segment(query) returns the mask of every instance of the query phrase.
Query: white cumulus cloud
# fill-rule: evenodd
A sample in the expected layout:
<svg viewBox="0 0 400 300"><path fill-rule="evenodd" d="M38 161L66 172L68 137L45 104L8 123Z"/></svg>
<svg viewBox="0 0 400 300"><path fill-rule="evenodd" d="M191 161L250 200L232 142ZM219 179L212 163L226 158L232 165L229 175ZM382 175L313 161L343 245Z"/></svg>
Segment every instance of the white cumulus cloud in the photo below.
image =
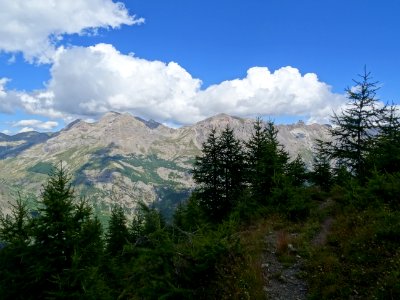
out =
<svg viewBox="0 0 400 300"><path fill-rule="evenodd" d="M13 124L13 127L24 127L20 130L23 130L23 132L27 131L31 131L36 129L41 130L51 130L56 127L58 126L58 122L54 121L43 121L35 119L31 119L27 120L22 120L18 121Z"/></svg>
<svg viewBox="0 0 400 300"><path fill-rule="evenodd" d="M320 81L315 73L301 74L298 69L288 66L272 72L267 67L254 67L249 69L245 77L227 81L201 89L202 81L192 77L190 73L175 62L150 61L121 53L110 44L98 44L90 47L59 48L51 69L51 78L46 84L45 89L29 93L18 92L16 103L28 113L45 115L49 117L70 120L76 117L93 118L111 110L131 113L146 118L151 118L161 122L180 124L189 124L222 112L243 117L262 115L273 117L287 116L307 118L308 122L328 122L332 111L342 106L346 101L344 95L332 93L330 85Z"/></svg>
<svg viewBox="0 0 400 300"><path fill-rule="evenodd" d="M17 95L15 91L10 91L6 90L6 84L11 80L7 78L0 78L0 113L12 113L17 105L18 107L20 103L20 95Z"/></svg>
<svg viewBox="0 0 400 300"><path fill-rule="evenodd" d="M7 94L7 92L5 91L5 87L6 83L10 80L6 78L0 78L0 98L5 98Z"/></svg>
<svg viewBox="0 0 400 300"><path fill-rule="evenodd" d="M222 111L227 113L241 116L258 115L281 116L305 116L311 121L326 121L331 112L345 102L343 95L332 93L330 86L323 82L319 81L317 75L313 73L308 73L302 76L298 69L288 66L279 69L272 73L265 67L254 67L249 69L245 78L226 81L216 85L211 86L197 95L196 103L202 113L208 115Z"/></svg>
<svg viewBox="0 0 400 300"><path fill-rule="evenodd" d="M62 39L64 34L84 34L92 32L99 28L116 28L122 25L130 25L143 23L144 19L131 16L127 10L121 2L114 2L111 0L75 0L71 1L55 0L0 0L0 50L11 53L22 52L27 60L31 61L35 60L40 63L46 63L51 62L58 42Z"/></svg>
<svg viewBox="0 0 400 300"><path fill-rule="evenodd" d="M59 117L58 112L67 115L95 116L111 110L130 111L136 114L159 120L176 120L181 121L185 115L197 115L197 109L191 105L191 100L196 96L202 81L193 78L190 74L176 63L172 62L167 64L159 61L150 61L119 53L114 47L108 44L99 44L91 47L76 47L60 50L51 69L51 79L47 84L47 90L23 96L22 101L25 108L31 113L43 112L53 117Z"/></svg>
<svg viewBox="0 0 400 300"><path fill-rule="evenodd" d="M34 128L29 127L25 127L21 129L20 129L18 133L23 133L28 132L35 131Z"/></svg>

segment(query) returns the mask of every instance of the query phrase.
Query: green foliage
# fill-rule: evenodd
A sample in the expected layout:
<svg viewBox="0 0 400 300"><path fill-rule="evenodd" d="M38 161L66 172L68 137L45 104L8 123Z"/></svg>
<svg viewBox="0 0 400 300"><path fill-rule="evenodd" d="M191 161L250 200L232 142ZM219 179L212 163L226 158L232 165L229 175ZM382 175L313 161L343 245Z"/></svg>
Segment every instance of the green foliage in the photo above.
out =
<svg viewBox="0 0 400 300"><path fill-rule="evenodd" d="M124 246L128 242L129 234L127 224L127 220L122 207L115 205L111 211L111 216L109 222L108 230L106 238L106 252L112 256L121 256Z"/></svg>
<svg viewBox="0 0 400 300"><path fill-rule="evenodd" d="M314 159L313 170L310 175L310 179L313 184L319 187L324 191L327 192L331 189L333 182L333 175L331 171L331 162L327 154L324 149L323 142L321 141L316 141L315 154Z"/></svg>
<svg viewBox="0 0 400 300"><path fill-rule="evenodd" d="M264 125L259 117L254 124L254 129L250 139L246 144L247 180L249 184L254 198L261 204L265 204L268 196L270 194L274 184L273 176L278 176L283 174L289 157L277 140L278 131L271 120Z"/></svg>
<svg viewBox="0 0 400 300"><path fill-rule="evenodd" d="M381 172L391 173L400 172L400 118L398 108L393 105L385 108L379 124L379 133L375 139L372 151L367 160L370 169L374 169Z"/></svg>
<svg viewBox="0 0 400 300"><path fill-rule="evenodd" d="M201 207L198 197L196 193L192 193L190 197L187 202L180 205L175 212L174 217L173 224L178 227L186 231L192 232L206 225L209 217L205 215L205 211Z"/></svg>
<svg viewBox="0 0 400 300"><path fill-rule="evenodd" d="M240 223L246 224L251 222L255 218L257 218L263 214L265 206L264 206L257 201L255 197L254 197L247 188L244 192L238 201L235 207L231 213L230 218L235 220Z"/></svg>
<svg viewBox="0 0 400 300"><path fill-rule="evenodd" d="M228 125L219 137L220 151L220 157L219 157L222 170L223 197L229 204L230 208L234 206L237 201L237 197L241 195L245 185L244 176L245 167L244 162L244 156L241 142L235 138L233 130Z"/></svg>
<svg viewBox="0 0 400 300"><path fill-rule="evenodd" d="M52 172L54 168L53 164L46 162L38 162L37 164L29 168L28 171L31 172L35 173L44 174L46 175Z"/></svg>
<svg viewBox="0 0 400 300"><path fill-rule="evenodd" d="M202 156L196 158L193 171L193 178L199 186L197 188L200 202L204 210L211 212L215 209L215 211L220 210L222 199L222 183L220 177L222 176L222 172L219 159L220 147L218 139L216 135L216 130L213 128L202 148Z"/></svg>
<svg viewBox="0 0 400 300"><path fill-rule="evenodd" d="M346 191L344 195L344 203L353 205L355 207L362 209L371 206L371 205L378 206L383 204L388 205L393 209L400 209L400 173L388 174L382 174L374 170L364 186L353 180L346 183Z"/></svg>
<svg viewBox="0 0 400 300"><path fill-rule="evenodd" d="M284 214L291 220L302 220L308 217L312 208L310 194L303 188L292 184L291 178L283 177L275 178L276 182L276 186L272 192L269 200L272 206L274 211L280 212Z"/></svg>
<svg viewBox="0 0 400 300"><path fill-rule="evenodd" d="M395 173L391 174L390 173L384 174L380 174L375 172L369 179L366 187L365 194L365 198L372 202L376 199L381 203L388 204L391 208L396 210L400 210L400 172Z"/></svg>
<svg viewBox="0 0 400 300"><path fill-rule="evenodd" d="M333 183L339 186L343 186L352 181L354 178L351 173L345 165L342 165L338 164L333 170Z"/></svg>
<svg viewBox="0 0 400 300"><path fill-rule="evenodd" d="M289 162L286 166L286 175L289 179L291 184L294 186L299 187L303 186L306 182L308 178L308 175L305 164L299 154L293 161Z"/></svg>
<svg viewBox="0 0 400 300"><path fill-rule="evenodd" d="M400 258L398 237L400 233L400 215L398 211L389 211L383 207L374 207L362 211L358 210L349 210L336 216L336 221L329 237L327 246L323 248L316 248L308 262L307 272L311 273L310 280L310 289L311 299L347 299L351 298L366 299L397 299L400 295Z"/></svg>
<svg viewBox="0 0 400 300"><path fill-rule="evenodd" d="M62 164L59 168L55 169L44 186L37 216L33 218L29 217L26 207L19 201L14 209L11 219L1 219L9 221L2 222L0 231L8 234L3 236L7 245L0 252L0 262L2 271L0 277L0 289L3 299L21 299L60 298L70 299L79 295L84 297L89 292L94 298L103 299L105 294L96 294L97 288L93 290L93 286L105 286L101 276L95 274L95 270L100 260L103 248L101 237L102 233L101 226L97 219L92 217L90 208L85 201L75 202L72 188L69 182L69 178ZM13 234L8 226L14 223L17 234ZM15 272L16 268L23 273Z"/></svg>
<svg viewBox="0 0 400 300"><path fill-rule="evenodd" d="M218 138L215 129L212 130L207 140L203 145L202 149L203 155L196 158L193 171L193 177L198 186L196 191L200 206L213 220L218 221L227 216L237 202L245 186L244 178L245 174L244 156L241 144L235 137L232 129L227 126Z"/></svg>
<svg viewBox="0 0 400 300"><path fill-rule="evenodd" d="M31 222L29 213L25 202L20 197L12 208L11 215L0 215L0 241L2 245L0 249L0 293L4 299L23 299L24 295L28 295L26 283L26 276L33 258L29 256L30 250L29 246L32 240L30 222Z"/></svg>
<svg viewBox="0 0 400 300"><path fill-rule="evenodd" d="M30 234L30 215L28 210L27 205L21 197L19 197L14 205L12 203L12 208L11 215L6 215L0 214L0 241L7 244L14 245L22 245L20 244L28 245L31 239Z"/></svg>
<svg viewBox="0 0 400 300"><path fill-rule="evenodd" d="M158 199L151 206L159 211L165 218L168 222L172 220L173 216L179 205L187 201L190 196L191 191L187 189L176 189L163 186L165 187L156 188L156 191Z"/></svg>
<svg viewBox="0 0 400 300"><path fill-rule="evenodd" d="M348 90L350 105L341 115L335 115L336 125L333 144L320 142L317 148L314 169L310 177L300 156L289 162L289 155L277 141L277 131L272 122L263 123L257 118L252 137L245 144L235 138L233 130L227 126L218 137L213 129L202 149L203 154L195 159L193 176L197 186L187 202L180 202L169 223L163 216L164 204L149 206L140 202L132 219L128 220L123 209L118 206L112 207L107 230L104 237L101 224L85 200L76 201L69 177L62 165L53 172L44 186L36 215L32 213L21 199L17 201L10 216L0 216L0 294L3 299L259 299L265 298L263 267L266 235L272 230L294 233L290 238L283 236L278 241L277 249L287 249L279 255L280 260L289 265L297 259L294 254L287 251L289 241L307 263L305 275L309 281L311 299L375 298L388 299L400 297L399 215L400 175L398 168L398 155L389 156L387 151L398 151L398 119L386 110L379 120L374 101L374 83L369 82L369 74L365 74L355 90ZM163 181L156 173L157 165L175 169L174 165L150 155L146 161L147 174L133 173L125 167L119 171L131 174L131 179L144 179L158 183ZM116 162L105 149L98 154L87 168ZM314 242L315 235L328 219L333 225L327 231L323 242ZM125 158L125 163L137 166L137 157ZM372 138L370 132L379 121L379 127ZM160 190L160 194L171 194L170 190ZM107 181L109 168L103 175ZM333 157L335 168L330 170ZM309 182L315 183L316 187L309 187Z"/></svg>
<svg viewBox="0 0 400 300"><path fill-rule="evenodd" d="M378 128L378 123L381 116L382 112L378 107L378 100L376 99L377 83L371 81L371 75L364 69L364 74L360 75L361 79L360 81L353 80L357 86L346 89L348 100L347 107L339 114L334 113L332 120L333 126L330 132L333 139L332 143L326 143L327 149L331 157L335 159L339 164L345 164L350 171L361 180L364 180L366 173L366 158L372 150L372 139Z"/></svg>

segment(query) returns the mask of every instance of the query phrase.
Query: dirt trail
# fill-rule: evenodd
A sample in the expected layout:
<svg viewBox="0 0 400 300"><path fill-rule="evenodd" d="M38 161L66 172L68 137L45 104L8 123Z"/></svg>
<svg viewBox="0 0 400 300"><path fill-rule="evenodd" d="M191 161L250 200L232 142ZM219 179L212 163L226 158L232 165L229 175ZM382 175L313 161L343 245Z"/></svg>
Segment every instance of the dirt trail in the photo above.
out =
<svg viewBox="0 0 400 300"><path fill-rule="evenodd" d="M296 261L288 267L285 267L278 259L277 252L278 234L277 232L273 232L266 237L266 241L267 249L264 255L264 264L262 265L264 272L264 277L267 285L264 288L268 299L297 300L306 299L307 291L307 286L304 280L299 277L303 262L301 257L297 255L294 256Z"/></svg>
<svg viewBox="0 0 400 300"><path fill-rule="evenodd" d="M314 238L312 241L312 245L315 246L321 246L325 245L327 240L327 236L331 229L334 220L331 216L327 216L323 222L322 222L320 231L319 232ZM330 197L328 199L320 204L318 208L321 211L333 205L333 201Z"/></svg>
<svg viewBox="0 0 400 300"><path fill-rule="evenodd" d="M321 246L325 244L327 240L327 236L331 228L333 222L333 218L331 217L327 217L322 224L320 232L316 235L312 241L312 245L315 246Z"/></svg>
<svg viewBox="0 0 400 300"><path fill-rule="evenodd" d="M294 263L287 266L279 261L277 252L280 247L282 247L282 237L280 236L281 232L274 231L266 236L266 249L262 266L265 280L264 290L268 299L281 300L302 300L307 298L307 284L304 279L301 278L301 274L304 261L299 255L296 255L296 251L291 244L287 244L288 249L287 250L294 259ZM321 224L320 230L310 243L314 246L321 246L325 244L334 220L331 216L327 216ZM333 204L333 200L329 198L321 204L318 209L322 211L326 209Z"/></svg>

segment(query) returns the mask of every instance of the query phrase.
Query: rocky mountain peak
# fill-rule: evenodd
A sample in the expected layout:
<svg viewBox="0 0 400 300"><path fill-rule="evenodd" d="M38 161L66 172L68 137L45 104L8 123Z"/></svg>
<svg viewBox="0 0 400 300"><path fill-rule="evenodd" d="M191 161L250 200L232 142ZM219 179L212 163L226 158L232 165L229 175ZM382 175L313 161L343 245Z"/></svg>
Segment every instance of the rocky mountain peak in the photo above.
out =
<svg viewBox="0 0 400 300"><path fill-rule="evenodd" d="M122 114L117 112L111 112L113 111L105 113L97 122L94 122L94 124L109 124L120 118L121 118Z"/></svg>
<svg viewBox="0 0 400 300"><path fill-rule="evenodd" d="M163 188L190 190L194 186L190 173L194 156L201 154L202 143L206 140L212 128L216 128L218 134L228 125L233 129L237 139L248 140L253 130L254 119L247 119L220 114L191 125L173 129L151 120L147 121L127 113L109 112L92 124L79 119L70 124L64 129L52 135L31 133L27 136L8 137L0 135L0 176L14 182L22 182L33 190L37 189L50 166L62 160L73 174L78 188L90 191L91 195L97 195L104 205L108 205L112 199L104 198L107 193L112 195L115 183L121 191L126 190L138 192L136 198L150 203L163 196ZM293 158L299 153L309 165L312 160L312 151L315 139L328 139L328 126L319 124L307 125L301 123L290 125L278 125L278 139ZM134 207L133 197L122 198L126 207ZM8 138L3 142L1 138Z"/></svg>
<svg viewBox="0 0 400 300"><path fill-rule="evenodd" d="M107 128L111 129L112 128L116 129L119 128L119 130L122 128L127 131L144 130L144 131L151 130L158 128L161 124L152 120L147 121L139 117L135 117L129 113L107 112L104 116L100 118L98 122L93 123L94 127L99 129L108 127Z"/></svg>
<svg viewBox="0 0 400 300"><path fill-rule="evenodd" d="M200 123L206 123L223 122L231 122L234 120L244 120L241 118L229 115L224 113L220 113L220 114L215 115L208 118L204 120L199 122Z"/></svg>
<svg viewBox="0 0 400 300"><path fill-rule="evenodd" d="M245 119L233 116L231 116L223 113L208 118L199 122L194 125L194 127L199 128L215 128L218 130L217 131L224 128L228 125L232 128L236 129L245 126L246 123L251 123L253 122L249 119Z"/></svg>
<svg viewBox="0 0 400 300"><path fill-rule="evenodd" d="M102 119L115 118L122 115L121 113L113 111L108 111L110 112L106 112L101 118Z"/></svg>
<svg viewBox="0 0 400 300"><path fill-rule="evenodd" d="M81 119L77 119L71 122L63 129L62 130L62 131L66 131L71 129L75 127L79 127L82 123L87 123Z"/></svg>
<svg viewBox="0 0 400 300"><path fill-rule="evenodd" d="M144 124L149 128L151 129L155 129L161 126L162 126L162 124L151 119L150 120L146 120L139 117L135 117L136 119Z"/></svg>

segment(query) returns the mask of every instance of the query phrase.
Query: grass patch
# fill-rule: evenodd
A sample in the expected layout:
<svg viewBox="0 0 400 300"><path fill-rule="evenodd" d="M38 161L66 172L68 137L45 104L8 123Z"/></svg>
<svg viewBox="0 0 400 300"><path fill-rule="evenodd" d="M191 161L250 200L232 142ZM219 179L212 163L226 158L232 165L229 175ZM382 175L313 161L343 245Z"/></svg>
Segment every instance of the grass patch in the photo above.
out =
<svg viewBox="0 0 400 300"><path fill-rule="evenodd" d="M334 223L326 245L321 247L313 248L307 267L309 275L310 289L310 299L344 299L348 298L365 299L400 299L400 251L399 247L400 227L400 212L388 210L386 206L375 207L361 211L350 207L336 214Z"/></svg>
<svg viewBox="0 0 400 300"><path fill-rule="evenodd" d="M27 171L35 173L43 174L47 175L51 173L52 170L54 170L54 166L52 163L44 162L40 162L35 165L29 168L28 169Z"/></svg>
<svg viewBox="0 0 400 300"><path fill-rule="evenodd" d="M264 260L263 255L266 246L265 243L265 237L272 229L272 225L271 220L260 220L243 228L238 232L241 249L241 255L236 257L230 261L231 267L229 274L224 274L224 277L221 281L221 287L224 291L225 299L266 299L266 295L263 289L265 285L262 266Z"/></svg>

